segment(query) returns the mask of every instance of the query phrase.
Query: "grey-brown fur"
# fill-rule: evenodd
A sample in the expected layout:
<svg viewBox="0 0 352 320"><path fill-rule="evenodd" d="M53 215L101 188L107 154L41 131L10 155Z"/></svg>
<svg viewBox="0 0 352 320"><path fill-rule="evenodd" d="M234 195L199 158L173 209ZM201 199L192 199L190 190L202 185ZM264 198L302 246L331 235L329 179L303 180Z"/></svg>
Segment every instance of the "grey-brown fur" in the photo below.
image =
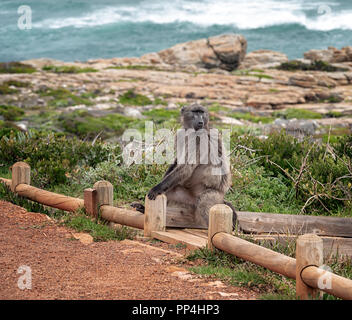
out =
<svg viewBox="0 0 352 320"><path fill-rule="evenodd" d="M161 182L150 190L147 197L152 200L158 195L163 193L167 196L168 206L186 207L194 209L196 223L202 226L208 226L208 215L210 209L214 204L224 204L224 196L230 187L231 183L231 174L227 160L223 153L223 146L221 136L217 136L217 146L218 156L221 161L217 164L212 164L208 157L208 164L201 163L200 158L200 153L204 145L200 144L201 138L197 139L196 148L192 148L188 151L188 142L192 133L200 137L207 135L209 143L211 143L209 127L209 115L207 110L199 104L193 104L188 106L183 107L181 111L181 120L184 129L192 129L190 135L186 135L185 143L186 161L184 164L178 164L176 159L174 163L168 168ZM225 168L225 173L220 175L213 174L213 170L220 169L221 167ZM189 153L196 157L195 163L190 163L186 160ZM235 226L237 216L232 206L234 216L233 221ZM211 150L208 144L208 151Z"/></svg>

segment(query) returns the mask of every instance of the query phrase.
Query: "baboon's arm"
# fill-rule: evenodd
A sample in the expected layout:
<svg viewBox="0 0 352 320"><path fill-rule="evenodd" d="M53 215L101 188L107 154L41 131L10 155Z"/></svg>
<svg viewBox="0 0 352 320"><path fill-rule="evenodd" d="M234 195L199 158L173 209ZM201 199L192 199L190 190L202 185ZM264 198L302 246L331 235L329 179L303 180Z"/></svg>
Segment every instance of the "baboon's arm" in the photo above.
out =
<svg viewBox="0 0 352 320"><path fill-rule="evenodd" d="M169 166L169 167L165 173L164 175L164 179L171 171L173 171L177 164L177 160L175 160L175 162Z"/></svg>
<svg viewBox="0 0 352 320"><path fill-rule="evenodd" d="M191 177L191 176L193 172L197 166L196 164L192 165L193 164L184 164L182 165L176 165L174 169L168 175L164 176L163 180L157 185L150 190L148 194L148 198L151 200L155 199L157 195L164 193L165 193L175 186L179 184L181 184Z"/></svg>

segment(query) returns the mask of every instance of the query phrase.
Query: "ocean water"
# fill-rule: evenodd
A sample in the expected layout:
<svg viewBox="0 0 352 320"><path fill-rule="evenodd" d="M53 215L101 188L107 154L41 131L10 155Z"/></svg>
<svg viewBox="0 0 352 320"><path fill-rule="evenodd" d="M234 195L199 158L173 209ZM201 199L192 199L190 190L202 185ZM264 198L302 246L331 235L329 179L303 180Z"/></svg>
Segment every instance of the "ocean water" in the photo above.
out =
<svg viewBox="0 0 352 320"><path fill-rule="evenodd" d="M55 0L0 0L0 61L11 61L45 57L68 61L84 61L89 59L134 56L140 56L146 53L162 50L178 43L225 33L239 33L244 35L248 42L248 52L259 49L268 49L283 52L291 58L301 58L304 52L314 48L321 49L333 46L340 48L352 44L352 0L170 0ZM31 8L31 29L20 29L22 13L18 13L18 9L22 4Z"/></svg>

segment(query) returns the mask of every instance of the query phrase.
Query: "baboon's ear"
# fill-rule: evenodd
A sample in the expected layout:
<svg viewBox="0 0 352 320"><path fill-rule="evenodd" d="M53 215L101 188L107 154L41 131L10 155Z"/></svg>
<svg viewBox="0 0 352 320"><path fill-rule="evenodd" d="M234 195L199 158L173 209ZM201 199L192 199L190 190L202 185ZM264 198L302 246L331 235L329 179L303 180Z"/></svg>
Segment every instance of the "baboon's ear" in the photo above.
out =
<svg viewBox="0 0 352 320"><path fill-rule="evenodd" d="M180 113L181 112L182 115L185 111L185 107L184 105L181 109Z"/></svg>

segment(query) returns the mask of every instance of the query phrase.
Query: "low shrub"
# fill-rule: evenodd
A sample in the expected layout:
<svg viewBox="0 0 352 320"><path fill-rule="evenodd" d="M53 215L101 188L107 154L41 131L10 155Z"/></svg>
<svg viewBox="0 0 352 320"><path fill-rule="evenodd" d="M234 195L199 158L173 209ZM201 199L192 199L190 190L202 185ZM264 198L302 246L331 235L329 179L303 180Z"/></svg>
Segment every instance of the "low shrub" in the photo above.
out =
<svg viewBox="0 0 352 320"><path fill-rule="evenodd" d="M4 105L0 105L0 114L5 120L10 121L16 121L21 119L25 112L20 108L15 106Z"/></svg>
<svg viewBox="0 0 352 320"><path fill-rule="evenodd" d="M283 132L279 133L273 133L269 135L267 139L263 140L247 135L233 139L233 143L237 143L253 150L248 153L252 162L254 158L257 166L263 166L267 175L278 178L284 177L283 182L289 186L294 191L296 199L299 199L303 205L301 210L304 212L309 205L312 213L329 214L333 212L349 212L352 208L352 140L351 136L340 137L330 144L314 142L308 138L301 141Z"/></svg>
<svg viewBox="0 0 352 320"><path fill-rule="evenodd" d="M147 97L141 94L138 94L133 91L135 90L128 90L128 91L121 95L119 99L119 102L123 104L128 105L143 106L153 104L153 102Z"/></svg>
<svg viewBox="0 0 352 320"><path fill-rule="evenodd" d="M98 70L89 67L83 68L82 68L75 66L56 66L50 65L48 66L44 66L42 69L42 70L56 73L71 73L73 74L80 73L97 72Z"/></svg>
<svg viewBox="0 0 352 320"><path fill-rule="evenodd" d="M290 109L282 110L281 112L281 110L273 112L272 116L274 117L288 119L321 119L322 115L319 113L312 111L303 109L299 109L289 108Z"/></svg>
<svg viewBox="0 0 352 320"><path fill-rule="evenodd" d="M285 62L276 68L280 70L293 71L301 70L304 71L323 71L328 72L345 71L349 71L347 70L349 69L336 67L324 61L318 60L311 63L305 63L298 60L290 60L292 61Z"/></svg>
<svg viewBox="0 0 352 320"><path fill-rule="evenodd" d="M51 97L51 98L48 103L48 106L55 107L64 107L82 104L87 105L92 105L93 103L87 98L73 94L70 90L62 88L52 89L54 88L47 88L39 90L36 93L43 97Z"/></svg>
<svg viewBox="0 0 352 320"><path fill-rule="evenodd" d="M36 72L36 69L29 65L18 62L3 62L5 63L0 63L0 74L3 73L32 73Z"/></svg>
<svg viewBox="0 0 352 320"><path fill-rule="evenodd" d="M99 163L107 160L115 155L120 154L120 150L118 146L114 146L96 141L93 146L91 142L82 141L74 137L69 138L62 134L58 133L53 133L33 131L26 133L12 133L8 136L3 136L0 141L0 162L4 165L11 165L19 161L25 161L32 167L32 176L34 184L40 187L51 186L63 183L67 183L72 173L80 167L94 167Z"/></svg>

